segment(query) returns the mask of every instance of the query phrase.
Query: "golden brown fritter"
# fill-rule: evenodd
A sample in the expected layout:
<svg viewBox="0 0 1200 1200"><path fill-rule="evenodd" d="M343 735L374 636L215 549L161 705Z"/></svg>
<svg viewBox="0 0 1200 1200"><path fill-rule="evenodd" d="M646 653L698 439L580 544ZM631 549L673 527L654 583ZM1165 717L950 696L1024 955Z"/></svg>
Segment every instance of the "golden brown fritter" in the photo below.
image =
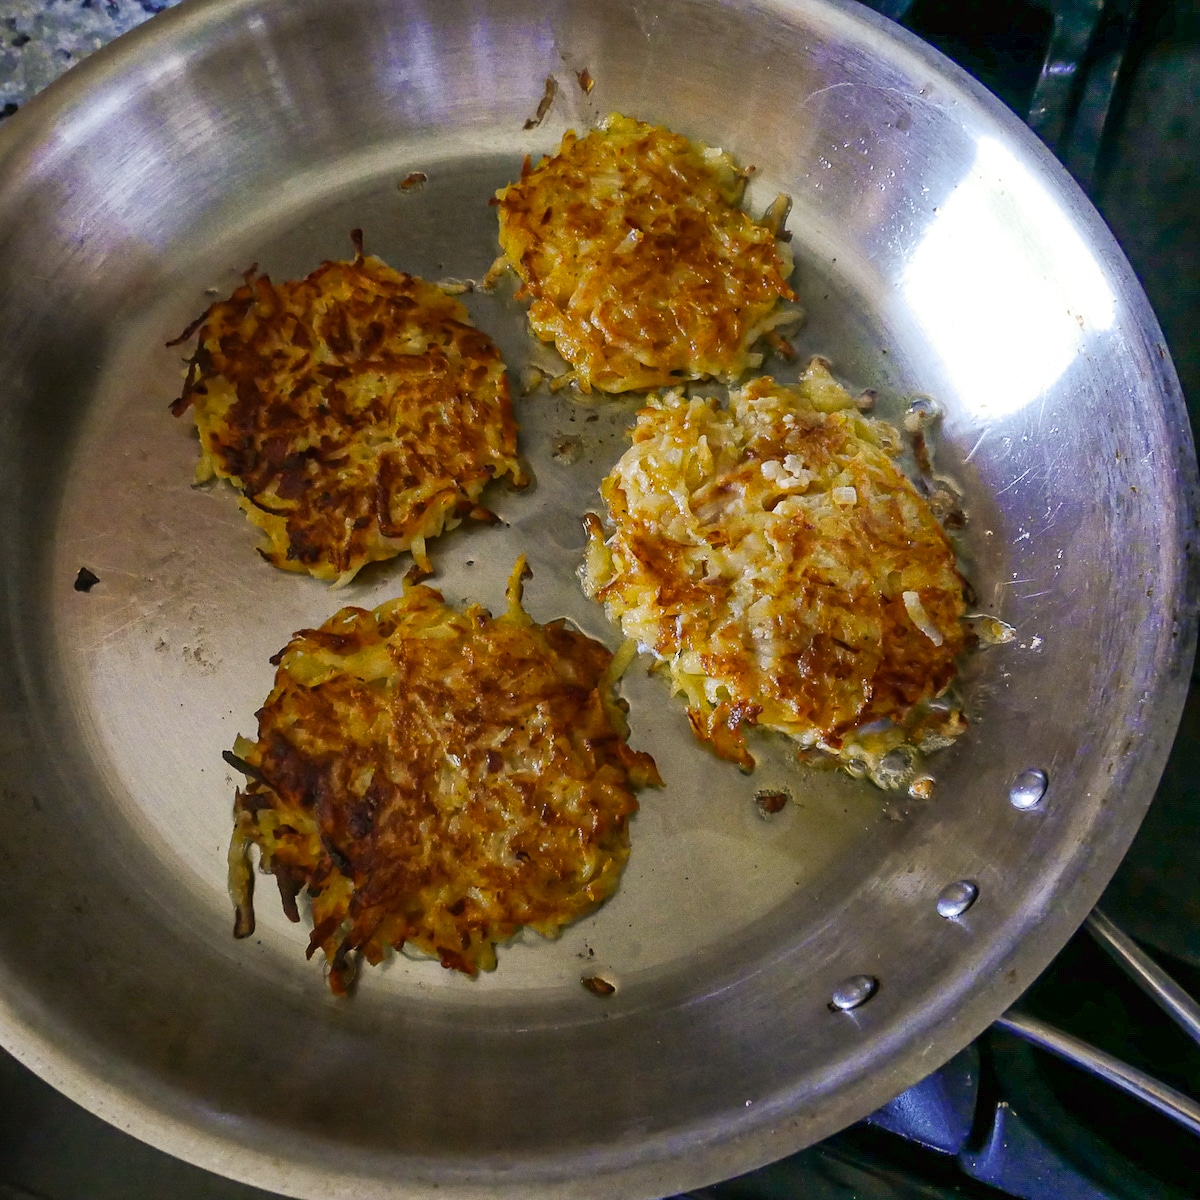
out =
<svg viewBox="0 0 1200 1200"><path fill-rule="evenodd" d="M202 443L197 479L226 478L240 493L239 504L265 536L260 552L274 566L345 584L366 564L411 550L420 573L429 573L426 542L467 517L495 519L478 501L485 484L501 475L523 484L504 363L490 338L471 325L462 305L435 286L363 255L360 231L355 231L357 255L351 262L325 262L304 280L276 284L252 268L230 299L215 303L178 341L199 334L182 395L171 408L177 416L191 408Z"/></svg>
<svg viewBox="0 0 1200 1200"><path fill-rule="evenodd" d="M678 134L614 114L582 139L568 131L557 154L532 167L527 158L520 180L498 192L499 236L503 254L523 282L516 296L530 299L529 320L535 335L555 348L574 369L570 374L582 391L624 392L709 377L731 381L762 360L751 347L766 331L799 315L778 310L778 301L795 297L785 281L791 269L791 255L766 224L757 224L738 208L746 179L728 154L690 142Z"/></svg>
<svg viewBox="0 0 1200 1200"><path fill-rule="evenodd" d="M526 925L547 936L601 904L615 889L629 851L628 820L637 807L633 789L661 782L651 756L628 748L624 717L612 690L628 653L618 656L560 621L535 625L521 608L522 557L510 579L508 612L495 619L476 604L459 613L423 584L372 611L345 607L318 629L301 631L276 657L276 685L258 715L258 741L239 738L235 754L226 757L251 780L236 798L229 882L237 909L236 936L253 931L251 845L259 848L261 870L275 874L289 917L299 920L295 897L305 887L313 901L309 955L320 946L329 962L331 989L344 993L354 974L356 950L372 963L409 942L446 966L470 974L496 966L495 947Z"/></svg>
<svg viewBox="0 0 1200 1200"><path fill-rule="evenodd" d="M942 693L955 675L954 658L965 646L963 586L950 542L921 496L895 465L900 437L890 425L862 416L821 360L814 359L795 388L763 377L730 394L729 406L676 393L657 396L638 415L631 446L600 486L613 533L607 540L599 517L589 514L584 586L632 638L667 663L674 690L685 695L693 730L722 756L752 768L741 727L757 724L789 735L803 746L869 760L905 740L945 742L963 729L960 713L932 714L919 706ZM874 742L855 731L883 718L909 728Z"/></svg>

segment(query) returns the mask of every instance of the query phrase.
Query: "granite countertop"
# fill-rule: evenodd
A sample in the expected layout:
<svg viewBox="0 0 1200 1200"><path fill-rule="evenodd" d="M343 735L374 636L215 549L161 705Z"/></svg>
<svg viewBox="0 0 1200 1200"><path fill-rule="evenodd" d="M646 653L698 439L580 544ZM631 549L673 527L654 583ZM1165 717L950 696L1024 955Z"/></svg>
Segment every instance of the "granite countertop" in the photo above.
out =
<svg viewBox="0 0 1200 1200"><path fill-rule="evenodd" d="M0 7L0 119L12 115L22 104L87 55L160 12L176 4L180 0L4 0Z"/></svg>

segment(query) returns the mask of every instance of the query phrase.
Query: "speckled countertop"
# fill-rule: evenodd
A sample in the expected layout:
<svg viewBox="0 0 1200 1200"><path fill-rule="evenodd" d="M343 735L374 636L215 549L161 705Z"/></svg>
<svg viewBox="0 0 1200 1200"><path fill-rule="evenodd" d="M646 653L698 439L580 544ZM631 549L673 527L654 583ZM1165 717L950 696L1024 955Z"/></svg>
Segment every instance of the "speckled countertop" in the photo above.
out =
<svg viewBox="0 0 1200 1200"><path fill-rule="evenodd" d="M0 0L0 118L10 116L27 100L84 57L163 10L173 6L179 0Z"/></svg>

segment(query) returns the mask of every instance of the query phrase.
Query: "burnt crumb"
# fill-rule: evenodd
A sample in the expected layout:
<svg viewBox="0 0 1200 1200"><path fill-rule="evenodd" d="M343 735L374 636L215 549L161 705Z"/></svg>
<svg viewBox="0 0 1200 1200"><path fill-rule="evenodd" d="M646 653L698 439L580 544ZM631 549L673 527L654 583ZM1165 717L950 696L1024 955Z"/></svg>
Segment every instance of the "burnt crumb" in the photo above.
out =
<svg viewBox="0 0 1200 1200"><path fill-rule="evenodd" d="M792 198L786 194L779 193L764 215L761 224L771 232L773 236L782 240L790 240L790 235L785 232L785 225L792 207Z"/></svg>
<svg viewBox="0 0 1200 1200"><path fill-rule="evenodd" d="M919 775L909 786L909 794L913 799L922 800L927 800L932 797L935 787L935 781L933 777L928 775Z"/></svg>
<svg viewBox="0 0 1200 1200"><path fill-rule="evenodd" d="M14 115L18 110L18 105L12 101L4 104L0 111L0 120Z"/></svg>
<svg viewBox="0 0 1200 1200"><path fill-rule="evenodd" d="M555 459L566 464L571 464L577 461L580 456L581 449L580 438L573 436L560 436L554 440L552 452Z"/></svg>
<svg viewBox="0 0 1200 1200"><path fill-rule="evenodd" d="M577 954L576 957L585 960L595 958L595 950L589 946L587 946L585 942L584 951Z"/></svg>
<svg viewBox="0 0 1200 1200"><path fill-rule="evenodd" d="M789 340L771 329L764 335L764 339L775 352L788 363L794 362L796 358L795 348Z"/></svg>
<svg viewBox="0 0 1200 1200"><path fill-rule="evenodd" d="M614 994L616 990L615 985L598 975L580 977L584 988L596 996L605 998Z"/></svg>
<svg viewBox="0 0 1200 1200"><path fill-rule="evenodd" d="M786 790L773 790L763 789L756 793L755 799L759 815L765 818L780 813L792 798Z"/></svg>
<svg viewBox="0 0 1200 1200"><path fill-rule="evenodd" d="M591 93L595 85L595 81L588 70L585 68L577 73L577 79L580 87L586 95Z"/></svg>
<svg viewBox="0 0 1200 1200"><path fill-rule="evenodd" d="M86 567L81 567L78 572L73 585L75 591L86 593L90 591L100 580L96 574Z"/></svg>
<svg viewBox="0 0 1200 1200"><path fill-rule="evenodd" d="M923 430L917 430L911 434L911 442L914 458L918 468L922 475L927 476L932 472L932 463L927 440Z"/></svg>
<svg viewBox="0 0 1200 1200"><path fill-rule="evenodd" d="M399 183L399 189L404 192L408 192L417 189L427 182L428 178L427 174L421 171L412 171Z"/></svg>
<svg viewBox="0 0 1200 1200"><path fill-rule="evenodd" d="M546 77L544 94L538 105L535 116L525 121L523 128L527 131L539 127L550 109L558 90L557 80L552 75Z"/></svg>
<svg viewBox="0 0 1200 1200"><path fill-rule="evenodd" d="M474 505L467 512L467 516L474 520L486 525L495 525L501 522L498 515L491 510L481 505Z"/></svg>
<svg viewBox="0 0 1200 1200"><path fill-rule="evenodd" d="M260 770L231 751L222 751L222 757L225 762L246 777L268 787L272 786Z"/></svg>

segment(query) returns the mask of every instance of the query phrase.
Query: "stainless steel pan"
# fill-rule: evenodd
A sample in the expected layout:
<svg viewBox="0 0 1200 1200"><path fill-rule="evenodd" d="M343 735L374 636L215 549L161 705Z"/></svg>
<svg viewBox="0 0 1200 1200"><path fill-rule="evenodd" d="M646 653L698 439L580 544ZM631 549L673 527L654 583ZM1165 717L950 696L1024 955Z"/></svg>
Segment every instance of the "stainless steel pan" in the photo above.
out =
<svg viewBox="0 0 1200 1200"><path fill-rule="evenodd" d="M1114 240L1063 171L1006 110L946 61L863 9L826 0L211 0L184 4L72 72L4 126L0 141L0 434L4 605L0 644L0 1040L29 1066L93 1111L176 1155L277 1191L312 1197L655 1196L736 1173L832 1133L936 1067L1002 1011L1060 947L1099 895L1148 804L1179 714L1193 646L1195 465L1178 387L1153 316ZM505 950L498 972L474 982L402 957L366 977L352 1002L335 1000L301 952L305 938L262 893L256 939L233 941L224 863L233 783L220 758L269 689L271 652L344 601L371 605L396 591L403 562L341 592L266 567L228 493L190 489L195 443L165 408L180 386L180 355L162 344L253 261L283 278L348 252L352 226L391 264L432 277L479 278L496 250L488 197L532 153L615 108L730 148L757 171L750 204L790 192L798 288L811 317L797 341L896 415L916 392L942 406L935 467L962 487L969 519L962 550L981 609L1013 625L1015 640L977 653L964 668L972 731L935 762L935 799L903 804L842 776L802 774L768 743L753 780L702 751L658 680L631 674L634 743L656 754L668 786L643 798L629 870L615 900L553 944L531 938ZM595 405L535 393L517 406L535 488L491 498L507 524L452 534L436 550L446 595L496 603L517 552L531 556L530 609L615 640L575 582L581 514L622 445L634 402ZM517 372L533 352L519 308L505 291L468 299ZM775 822L756 815L754 788L785 783L796 799ZM1046 772L1049 788L1034 807L1014 807L1009 790L1027 768ZM829 1006L845 979L878 980L870 1000L847 1012ZM965 879L979 896L962 916L939 916L938 894ZM578 985L584 965L612 975L619 990L602 1001ZM561 91L544 125L524 132L552 73ZM578 437L578 462L554 458L562 437ZM101 580L89 593L72 589L84 565ZM430 177L420 191L396 187L414 169Z"/></svg>

